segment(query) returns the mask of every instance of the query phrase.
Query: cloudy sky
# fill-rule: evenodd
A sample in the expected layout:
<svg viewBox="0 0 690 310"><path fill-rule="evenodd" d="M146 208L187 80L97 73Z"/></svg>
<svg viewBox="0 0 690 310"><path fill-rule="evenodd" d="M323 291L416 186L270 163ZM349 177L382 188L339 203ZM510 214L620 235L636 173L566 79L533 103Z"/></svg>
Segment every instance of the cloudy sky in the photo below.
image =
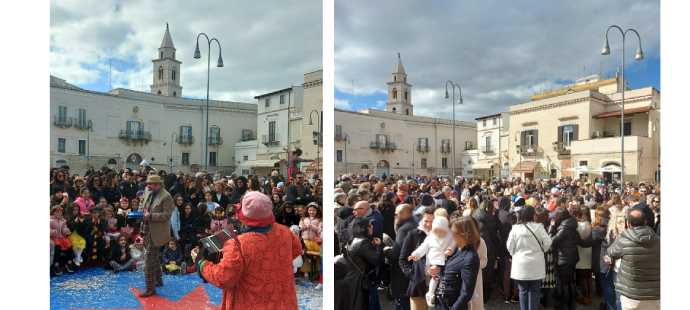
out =
<svg viewBox="0 0 690 310"><path fill-rule="evenodd" d="M452 105L443 97L445 81L450 79L462 85L464 105L456 110L458 119L471 120L479 116L505 111L507 106L527 101L531 94L569 83L579 77L602 72L604 76L614 74L620 63L622 41L619 33L610 32L611 56L603 56L599 53L603 44L605 30L611 24L637 28L640 33L646 58L639 62L632 61L638 39L631 35L626 38L627 56L626 76L631 87L653 86L659 88L659 2L650 0L514 1L439 1L393 0L375 1L335 1L335 67L336 107L353 110L370 107L384 109L386 97L386 82L390 80L397 52L401 53L409 82L413 84L412 101L417 115L448 117Z"/></svg>
<svg viewBox="0 0 690 310"><path fill-rule="evenodd" d="M254 95L303 83L303 73L322 67L322 0L228 1L189 1L107 0L95 1L51 0L50 73L84 88L101 91L109 91L109 66L113 88L122 87L149 92L152 81L152 60L156 55L164 34L166 22L170 25L171 36L177 49L176 58L182 62L181 79L184 97L205 98L207 44L200 44L202 60L193 59L196 36L201 31L220 40L223 51L224 68L213 67L217 58L217 47L213 46L211 59L211 98L254 103Z"/></svg>

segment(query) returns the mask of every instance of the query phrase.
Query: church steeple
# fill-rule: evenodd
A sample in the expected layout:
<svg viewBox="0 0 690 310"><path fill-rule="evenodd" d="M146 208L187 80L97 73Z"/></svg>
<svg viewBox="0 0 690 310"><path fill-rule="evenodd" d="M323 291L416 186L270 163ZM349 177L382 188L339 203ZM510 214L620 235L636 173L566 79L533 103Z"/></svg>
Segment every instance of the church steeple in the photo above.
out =
<svg viewBox="0 0 690 310"><path fill-rule="evenodd" d="M166 23L166 28L162 42L158 50L158 58L152 60L153 64L153 83L151 86L151 92L158 95L178 97L181 96L182 87L180 85L180 61L176 60L175 55L176 49L174 46L170 32L168 23Z"/></svg>
<svg viewBox="0 0 690 310"><path fill-rule="evenodd" d="M392 81L388 82L388 98L386 107L386 111L390 112L413 116L413 108L411 102L411 85L407 83L407 76L401 59L400 52L397 55L398 58L392 73Z"/></svg>

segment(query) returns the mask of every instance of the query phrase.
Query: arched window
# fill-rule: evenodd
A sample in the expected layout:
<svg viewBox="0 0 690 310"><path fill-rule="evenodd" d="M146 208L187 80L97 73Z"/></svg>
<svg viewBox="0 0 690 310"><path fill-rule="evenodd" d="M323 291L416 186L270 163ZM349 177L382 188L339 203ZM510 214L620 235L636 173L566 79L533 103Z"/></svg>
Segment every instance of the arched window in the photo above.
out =
<svg viewBox="0 0 690 310"><path fill-rule="evenodd" d="M161 50L160 55L160 59L164 58L163 57L163 53Z"/></svg>
<svg viewBox="0 0 690 310"><path fill-rule="evenodd" d="M408 91L406 90L404 94L404 99L407 100L408 100Z"/></svg>
<svg viewBox="0 0 690 310"><path fill-rule="evenodd" d="M398 89L394 88L393 87L392 94L393 99L397 99L397 90Z"/></svg>
<svg viewBox="0 0 690 310"><path fill-rule="evenodd" d="M172 80L175 80L176 78L176 70L172 70Z"/></svg>
<svg viewBox="0 0 690 310"><path fill-rule="evenodd" d="M163 78L163 67L161 66L159 66L158 72L158 76L159 80L162 80Z"/></svg>

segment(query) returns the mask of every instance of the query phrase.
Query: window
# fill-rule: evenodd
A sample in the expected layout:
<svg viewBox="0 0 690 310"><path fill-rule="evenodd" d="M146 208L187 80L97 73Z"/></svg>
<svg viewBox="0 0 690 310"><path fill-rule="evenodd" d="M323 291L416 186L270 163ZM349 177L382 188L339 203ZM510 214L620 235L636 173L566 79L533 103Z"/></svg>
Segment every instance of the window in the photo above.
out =
<svg viewBox="0 0 690 310"><path fill-rule="evenodd" d="M160 90L158 90L157 93L157 95L161 95L162 94Z"/></svg>
<svg viewBox="0 0 690 310"><path fill-rule="evenodd" d="M172 57L174 60L175 56L175 51L173 51L172 53Z"/></svg>
<svg viewBox="0 0 690 310"><path fill-rule="evenodd" d="M473 143L470 141L466 141L465 144L465 150L472 150L473 148Z"/></svg>
<svg viewBox="0 0 690 310"><path fill-rule="evenodd" d="M79 140L78 143L78 151L79 155L85 155L86 153L86 140Z"/></svg>
<svg viewBox="0 0 690 310"><path fill-rule="evenodd" d="M270 98L266 98L265 101L265 106L266 108L270 107Z"/></svg>
<svg viewBox="0 0 690 310"><path fill-rule="evenodd" d="M127 135L129 136L133 136L138 134L142 132L143 131L143 127L141 122L137 121L128 121L127 124Z"/></svg>
<svg viewBox="0 0 690 310"><path fill-rule="evenodd" d="M409 115L409 109L406 109L405 112L406 115Z"/></svg>
<svg viewBox="0 0 690 310"><path fill-rule="evenodd" d="M250 174L250 170L248 169L242 169L242 175L246 176Z"/></svg>
<svg viewBox="0 0 690 310"><path fill-rule="evenodd" d="M276 135L275 137L276 131L276 122L274 121L270 121L268 125L268 136L269 142L275 142L276 140Z"/></svg>
<svg viewBox="0 0 690 310"><path fill-rule="evenodd" d="M562 140L564 145L566 146L570 146L570 144L573 139L573 134L574 134L572 126L568 125L563 127L563 135Z"/></svg>
<svg viewBox="0 0 690 310"><path fill-rule="evenodd" d="M285 95L280 95L280 100L279 102L281 105L285 103Z"/></svg>
<svg viewBox="0 0 690 310"><path fill-rule="evenodd" d="M483 119L482 122L482 127L486 127L486 119Z"/></svg>
<svg viewBox="0 0 690 310"><path fill-rule="evenodd" d="M158 58L162 59L163 57L163 53L161 50L160 55L160 57Z"/></svg>
<svg viewBox="0 0 690 310"><path fill-rule="evenodd" d="M566 125L558 127L558 143L563 146L570 146L572 141L578 140L578 124L569 124L571 125Z"/></svg>
<svg viewBox="0 0 690 310"><path fill-rule="evenodd" d="M529 132L527 135L527 146L531 147L534 145L534 141L535 142L533 133Z"/></svg>
<svg viewBox="0 0 690 310"><path fill-rule="evenodd" d="M393 87L392 94L393 99L397 99L397 90L398 89L394 88Z"/></svg>
<svg viewBox="0 0 690 310"><path fill-rule="evenodd" d="M172 70L172 80L174 81L176 78L176 70Z"/></svg>
<svg viewBox="0 0 690 310"><path fill-rule="evenodd" d="M387 136L382 134L377 134L376 137L376 143L380 146L385 146L387 143Z"/></svg>
<svg viewBox="0 0 690 310"><path fill-rule="evenodd" d="M209 165L214 167L217 166L217 152L213 151L211 152L209 152Z"/></svg>
<svg viewBox="0 0 690 310"><path fill-rule="evenodd" d="M337 150L336 153L336 158L337 162L342 162L343 160L343 151L341 150Z"/></svg>
<svg viewBox="0 0 690 310"><path fill-rule="evenodd" d="M220 128L216 126L214 126L209 129L209 137L210 143L213 143L218 144L220 140Z"/></svg>
<svg viewBox="0 0 690 310"><path fill-rule="evenodd" d="M492 151L491 142L491 136L486 136L485 139L485 148L486 152L488 152Z"/></svg>
<svg viewBox="0 0 690 310"><path fill-rule="evenodd" d="M159 80L162 80L163 78L163 67L161 66L159 66L158 72L158 76Z"/></svg>
<svg viewBox="0 0 690 310"><path fill-rule="evenodd" d="M80 128L85 128L86 126L87 121L86 118L86 109L79 109L78 112L78 124Z"/></svg>
<svg viewBox="0 0 690 310"><path fill-rule="evenodd" d="M186 140L191 140L192 134L192 127L190 126L180 126L180 134L181 140L185 141Z"/></svg>
<svg viewBox="0 0 690 310"><path fill-rule="evenodd" d="M342 139L342 125L336 125L335 128L335 135L336 139Z"/></svg>
<svg viewBox="0 0 690 310"><path fill-rule="evenodd" d="M580 161L579 164L579 166L586 166L588 165L588 161Z"/></svg>
<svg viewBox="0 0 690 310"><path fill-rule="evenodd" d="M242 129L241 133L241 137L242 141L247 141L252 140L253 136L253 133L251 129Z"/></svg>
<svg viewBox="0 0 690 310"><path fill-rule="evenodd" d="M632 127L632 123L630 121L626 121L625 123L624 121L624 136L629 136L631 135Z"/></svg>
<svg viewBox="0 0 690 310"><path fill-rule="evenodd" d="M440 158L442 159L442 169L448 169L448 159L449 158L445 157Z"/></svg>
<svg viewBox="0 0 690 310"><path fill-rule="evenodd" d="M176 97L176 91L173 92L173 97Z"/></svg>
<svg viewBox="0 0 690 310"><path fill-rule="evenodd" d="M59 106L58 109L58 121L61 123L65 123L67 119L67 107L65 106Z"/></svg>
<svg viewBox="0 0 690 310"><path fill-rule="evenodd" d="M394 112L396 112L397 108L396 110L396 107L393 107L392 110Z"/></svg>
<svg viewBox="0 0 690 310"><path fill-rule="evenodd" d="M183 152L181 158L182 156L182 165L186 165L185 166L189 165L189 153L187 152Z"/></svg>
<svg viewBox="0 0 690 310"><path fill-rule="evenodd" d="M408 91L406 90L404 94L404 98L407 102L408 98Z"/></svg>
<svg viewBox="0 0 690 310"><path fill-rule="evenodd" d="M497 123L497 118L493 118L493 125L496 125Z"/></svg>
<svg viewBox="0 0 690 310"><path fill-rule="evenodd" d="M422 158L421 161L420 166L422 169L426 169L427 167L427 160L426 158Z"/></svg>
<svg viewBox="0 0 690 310"><path fill-rule="evenodd" d="M248 155L244 155L243 157L243 161L248 161L249 159L248 160Z"/></svg>
<svg viewBox="0 0 690 310"><path fill-rule="evenodd" d="M57 151L59 153L65 153L66 145L66 139L64 138L58 138Z"/></svg>
<svg viewBox="0 0 690 310"><path fill-rule="evenodd" d="M521 131L520 149L521 152L526 152L530 149L533 151L535 151L538 145L538 130L534 129L530 130Z"/></svg>

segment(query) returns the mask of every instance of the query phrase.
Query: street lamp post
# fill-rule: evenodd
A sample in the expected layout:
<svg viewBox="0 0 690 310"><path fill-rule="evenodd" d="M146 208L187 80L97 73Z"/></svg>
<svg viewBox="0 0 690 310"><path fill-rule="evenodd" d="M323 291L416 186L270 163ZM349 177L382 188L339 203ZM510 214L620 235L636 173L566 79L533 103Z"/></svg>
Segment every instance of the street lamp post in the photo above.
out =
<svg viewBox="0 0 690 310"><path fill-rule="evenodd" d="M412 155L411 170L411 177L414 178L415 176L414 168L415 164L415 142L413 142L411 151Z"/></svg>
<svg viewBox="0 0 690 310"><path fill-rule="evenodd" d="M217 44L219 49L219 54L217 62L217 67L222 67L224 66L222 58L222 49L219 40L214 37L210 39L206 34L202 32L197 35L195 51L194 52L194 59L200 59L201 55L199 47L199 39L202 35L206 38L208 45L207 70L207 85L206 108L206 115L204 143L204 164L205 170L208 170L208 158L209 116L209 100L210 78L210 62L211 44L214 40Z"/></svg>
<svg viewBox="0 0 690 310"><path fill-rule="evenodd" d="M316 172L318 176L319 170L319 158L320 154L319 151L321 140L321 113L317 110L313 109L315 110L311 110L309 118L309 125L313 127L313 121L312 117L314 113L316 113L317 119L317 129L314 133L316 136L315 142L317 155L316 158Z"/></svg>
<svg viewBox="0 0 690 310"><path fill-rule="evenodd" d="M445 99L449 99L448 85L451 85L452 89L452 134L452 184L455 185L456 163L456 148L455 129L456 125L455 118L455 105L456 101L455 96L455 89L457 88L459 92L459 101L461 105L463 102L462 95L462 91L460 85L452 81L447 80L445 86Z"/></svg>
<svg viewBox="0 0 690 310"><path fill-rule="evenodd" d="M347 145L350 143L348 134L344 134L343 138L345 142L344 143L344 154L345 172L347 174L349 174L348 163L347 159L348 161Z"/></svg>
<svg viewBox="0 0 690 310"><path fill-rule="evenodd" d="M621 62L622 60L621 69L622 90L620 116L621 120L620 123L621 145L621 161L620 165L621 171L621 185L624 184L625 167L624 160L624 126L625 88L626 88L625 81L625 45L626 35L630 32L634 33L638 39L638 48L633 59L640 61L645 57L641 47L641 39L636 29L629 28L624 31L619 25L612 25L607 28L605 35L605 41L604 46L601 51L601 55L610 55L608 36L609 31L613 28L617 29L622 35L622 45Z"/></svg>
<svg viewBox="0 0 690 310"><path fill-rule="evenodd" d="M174 159L173 155L173 151L174 137L177 135L175 134L177 133L173 132L170 137L170 157L169 161L170 165L170 173L173 173Z"/></svg>

